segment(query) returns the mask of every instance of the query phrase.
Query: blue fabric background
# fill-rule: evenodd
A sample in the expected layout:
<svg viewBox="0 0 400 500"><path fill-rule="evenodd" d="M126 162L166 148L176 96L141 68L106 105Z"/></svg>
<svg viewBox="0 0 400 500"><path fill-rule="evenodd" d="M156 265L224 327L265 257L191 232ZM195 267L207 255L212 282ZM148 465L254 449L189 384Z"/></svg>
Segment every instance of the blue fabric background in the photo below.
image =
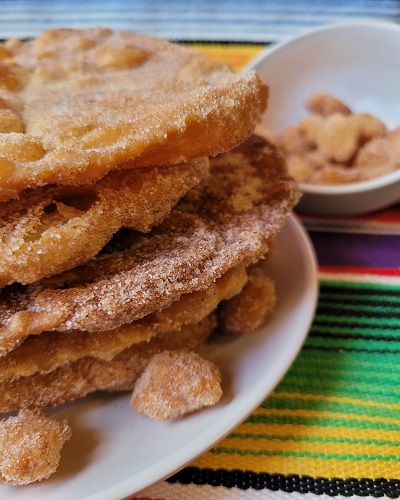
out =
<svg viewBox="0 0 400 500"><path fill-rule="evenodd" d="M337 0L296 0L288 1L266 0L176 0L172 1L152 0L99 0L93 1L71 0L0 0L0 38L35 36L43 30L63 26L81 28L93 25L100 25L118 29L128 29L155 35L167 39L187 41L237 41L242 42L277 43L316 26L356 20L383 20L400 22L400 0L355 0L351 1Z"/></svg>

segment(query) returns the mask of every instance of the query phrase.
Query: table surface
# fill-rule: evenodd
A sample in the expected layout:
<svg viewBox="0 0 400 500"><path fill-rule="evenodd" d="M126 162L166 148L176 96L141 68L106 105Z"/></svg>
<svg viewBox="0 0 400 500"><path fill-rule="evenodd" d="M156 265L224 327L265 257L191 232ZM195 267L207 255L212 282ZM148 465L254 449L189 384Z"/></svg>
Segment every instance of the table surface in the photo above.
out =
<svg viewBox="0 0 400 500"><path fill-rule="evenodd" d="M336 219L299 215L313 242L318 260L320 292L317 311L307 339L297 359L273 393L232 433L190 465L167 480L131 498L140 499L213 499L310 498L334 496L400 497L400 343L400 204L364 217ZM169 39L185 42L205 52L213 59L226 62L238 71L261 50L317 26L358 19L384 20L396 22L400 21L400 2L395 0L321 1L194 1L152 2L123 0L87 2L50 0L4 1L0 5L0 38L35 36L43 30L63 26L80 28L93 25L144 32Z"/></svg>

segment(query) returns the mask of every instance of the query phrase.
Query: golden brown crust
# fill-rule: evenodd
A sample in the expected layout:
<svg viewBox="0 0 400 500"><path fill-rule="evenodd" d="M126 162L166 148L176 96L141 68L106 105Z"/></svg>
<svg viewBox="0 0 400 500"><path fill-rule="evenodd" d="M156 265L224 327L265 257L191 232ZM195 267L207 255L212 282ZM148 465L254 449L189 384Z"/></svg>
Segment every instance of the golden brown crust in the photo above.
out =
<svg viewBox="0 0 400 500"><path fill-rule="evenodd" d="M122 227L129 227L146 233L153 226L161 222L170 211L172 207L189 189L205 179L208 173L208 159L202 158L184 164L156 167L142 167L124 172L112 172L96 183L79 187L46 187L24 191L18 200L11 200L0 205L0 287L15 282L24 283L32 283L44 277L51 276L85 263L99 252L110 239L114 233Z"/></svg>
<svg viewBox="0 0 400 500"><path fill-rule="evenodd" d="M83 266L25 287L11 285L5 288L0 295L0 352L5 354L29 335L48 330L81 330L96 331L115 328L145 316L174 302L184 293L205 289L231 268L241 264L247 266L255 262L268 251L270 240L278 233L299 196L298 189L292 178L288 177L283 159L274 148L261 138L252 137L237 149L211 160L211 175L205 183L189 192L173 210L168 218L146 236L131 232L120 232L99 255Z"/></svg>
<svg viewBox="0 0 400 500"><path fill-rule="evenodd" d="M54 406L81 397L98 390L106 390L121 389L121 386L131 386L154 355L165 350L185 349L193 349L210 334L216 323L215 317L211 315L195 325L186 326L179 330L158 336L124 350L109 361L86 357L62 366L47 374L36 374L11 381L7 381L0 384L0 412L7 412L22 408L42 408Z"/></svg>
<svg viewBox="0 0 400 500"><path fill-rule="evenodd" d="M180 299L161 311L156 311L142 319L113 330L94 332L75 331L69 332L45 332L40 335L26 339L21 345L6 355L0 358L0 382L32 375L36 373L47 373L64 364L73 362L83 357L90 357L105 360L110 360L123 350L137 343L149 341L153 337L177 330L188 324L196 324L214 311L221 300L228 299L240 292L247 280L245 268L241 266L230 270L218 280L205 290L182 295Z"/></svg>
<svg viewBox="0 0 400 500"><path fill-rule="evenodd" d="M179 163L195 157L215 155L236 146L251 134L266 105L267 87L255 73L235 74L226 67L208 61L204 55L146 35L96 28L83 30L62 29L45 32L36 39L25 43L11 41L5 45L8 55L0 64L3 76L0 82L0 97L9 115L3 118L3 131L0 135L0 202L16 196L24 189L48 184L77 185L94 182L123 161L132 160L126 167Z"/></svg>

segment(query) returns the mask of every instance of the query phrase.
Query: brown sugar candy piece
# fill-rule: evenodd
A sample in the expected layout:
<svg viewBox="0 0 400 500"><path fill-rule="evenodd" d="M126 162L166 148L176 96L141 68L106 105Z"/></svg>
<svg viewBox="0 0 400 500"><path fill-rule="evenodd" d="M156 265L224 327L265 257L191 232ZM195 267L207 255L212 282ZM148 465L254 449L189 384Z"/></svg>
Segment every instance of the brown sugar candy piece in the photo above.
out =
<svg viewBox="0 0 400 500"><path fill-rule="evenodd" d="M360 172L364 179L376 177L395 170L400 166L400 152L396 146L396 142L389 137L380 137L373 139L365 144L359 151L355 160L355 166Z"/></svg>
<svg viewBox="0 0 400 500"><path fill-rule="evenodd" d="M84 30L60 29L45 32L33 40L26 42L11 40L1 47L8 55L0 64L0 96L16 117L11 120L9 111L3 121L3 131L0 135L0 202L15 197L24 189L48 184L81 185L96 181L113 169L179 163L197 157L215 155L237 146L251 134L266 106L268 89L255 73L235 74L227 67L209 61L203 54L146 35L100 28L89 28ZM23 123L18 124L18 110L22 110Z"/></svg>
<svg viewBox="0 0 400 500"><path fill-rule="evenodd" d="M327 162L335 162L345 166L354 159L361 145L375 137L379 137L385 132L386 128L384 124L379 120L368 114L356 114L347 116L342 114L335 113L324 119L317 133L316 146L323 159Z"/></svg>
<svg viewBox="0 0 400 500"><path fill-rule="evenodd" d="M342 101L327 93L315 93L310 95L306 102L306 107L308 111L312 114L321 115L319 116L325 117L329 116L333 114L340 114L346 116L352 114L351 109L344 103Z"/></svg>
<svg viewBox="0 0 400 500"><path fill-rule="evenodd" d="M323 158L327 161L334 161L340 163L345 163L351 160L355 154L358 148L360 136L360 130L357 122L341 114L333 114L324 120L321 128L318 132L316 143L318 150Z"/></svg>
<svg viewBox="0 0 400 500"><path fill-rule="evenodd" d="M19 415L0 420L0 483L7 483L13 485L23 485L46 479L55 472L59 463L61 450L64 444L71 436L71 430L66 420L60 421L49 418L41 410L20 410Z"/></svg>
<svg viewBox="0 0 400 500"><path fill-rule="evenodd" d="M359 170L352 167L344 166L340 164L336 163L326 163L321 165L319 169L313 171L310 177L311 181L318 184L339 184L351 182L355 182L361 180L361 178Z"/></svg>
<svg viewBox="0 0 400 500"><path fill-rule="evenodd" d="M306 102L306 108L310 114L303 119L297 127L288 127L273 140L281 150L286 159L289 173L299 182L315 184L340 184L360 181L379 176L398 168L398 162L394 156L396 148L395 143L383 122L369 113L355 113L342 101L327 93L317 93L311 95Z"/></svg>
<svg viewBox="0 0 400 500"><path fill-rule="evenodd" d="M192 351L165 351L154 356L136 382L131 401L132 405L139 414L159 420L168 420L216 404L222 396L221 375L218 368L212 363Z"/></svg>
<svg viewBox="0 0 400 500"><path fill-rule="evenodd" d="M291 126L287 128L280 134L272 138L272 140L285 156L297 155L301 155L309 150L309 145L306 136L300 128Z"/></svg>
<svg viewBox="0 0 400 500"><path fill-rule="evenodd" d="M324 161L320 153L316 149L312 149L308 151L301 154L295 154L287 156L287 163L288 173L294 177L298 182L307 182L313 179L314 175L323 167Z"/></svg>
<svg viewBox="0 0 400 500"><path fill-rule="evenodd" d="M262 325L270 313L273 311L276 301L275 285L272 279L267 276L260 265L254 265L248 271L248 281L240 293L229 299L222 302L218 309L218 324L222 331L237 333L249 333L254 331Z"/></svg>

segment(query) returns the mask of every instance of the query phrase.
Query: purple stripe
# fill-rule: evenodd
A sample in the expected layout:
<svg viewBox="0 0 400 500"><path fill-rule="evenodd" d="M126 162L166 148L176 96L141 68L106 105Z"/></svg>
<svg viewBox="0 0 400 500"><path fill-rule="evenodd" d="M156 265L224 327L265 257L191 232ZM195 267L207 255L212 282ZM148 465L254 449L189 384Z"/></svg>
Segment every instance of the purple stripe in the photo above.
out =
<svg viewBox="0 0 400 500"><path fill-rule="evenodd" d="M320 265L337 266L384 268L400 268L400 235L383 235L340 233L334 233L313 231L309 231L310 237L314 245L318 261Z"/></svg>

